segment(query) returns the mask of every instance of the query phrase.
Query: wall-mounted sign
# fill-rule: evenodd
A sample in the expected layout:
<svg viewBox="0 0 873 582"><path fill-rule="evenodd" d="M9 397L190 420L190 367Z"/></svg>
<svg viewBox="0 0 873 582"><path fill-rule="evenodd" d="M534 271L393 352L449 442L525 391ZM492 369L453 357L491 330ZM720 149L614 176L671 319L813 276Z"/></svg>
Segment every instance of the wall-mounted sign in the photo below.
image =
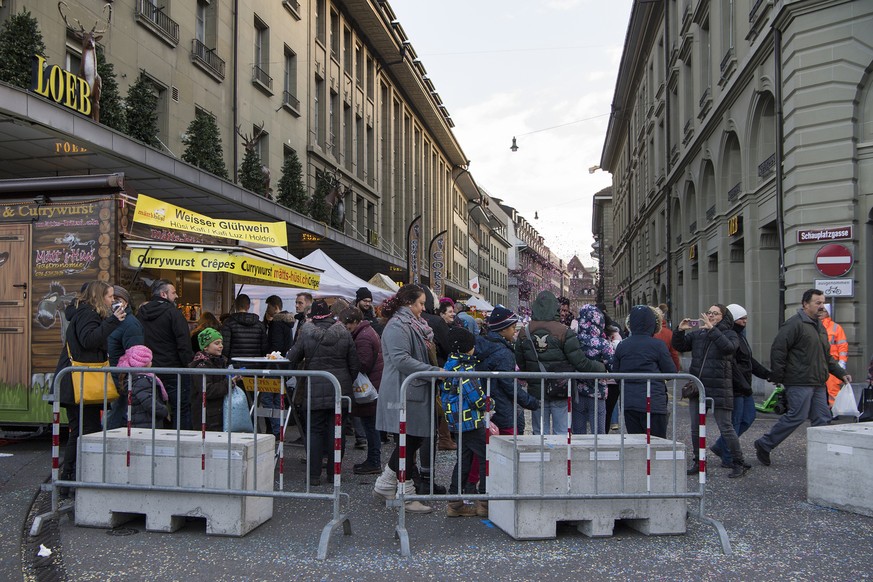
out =
<svg viewBox="0 0 873 582"><path fill-rule="evenodd" d="M40 55L34 55L32 63L31 90L36 93L53 101L87 116L91 116L91 88L86 80L56 65L47 66L46 58Z"/></svg>
<svg viewBox="0 0 873 582"><path fill-rule="evenodd" d="M734 236L742 233L742 219L741 215L737 214L729 218L728 223L728 236Z"/></svg>
<svg viewBox="0 0 873 582"><path fill-rule="evenodd" d="M317 242L322 241L324 237L305 232L301 234L301 242Z"/></svg>
<svg viewBox="0 0 873 582"><path fill-rule="evenodd" d="M840 240L853 240L853 225L833 227L823 227L811 229L799 229L797 232L797 243L826 242Z"/></svg>
<svg viewBox="0 0 873 582"><path fill-rule="evenodd" d="M139 193L133 217L134 222L217 237L244 241L273 246L287 246L286 222L265 223L261 222L220 219L212 218L144 195Z"/></svg>
<svg viewBox="0 0 873 582"><path fill-rule="evenodd" d="M430 286L437 298L442 297L445 293L444 289L447 267L445 248L446 243L447 231L445 230L435 236L432 240L430 246Z"/></svg>
<svg viewBox="0 0 873 582"><path fill-rule="evenodd" d="M422 224L421 216L417 216L410 224L407 236L407 260L408 282L412 284L420 284L420 271L422 259Z"/></svg>
<svg viewBox="0 0 873 582"><path fill-rule="evenodd" d="M689 259L692 260L696 260L697 258L697 245L695 244L696 245L691 245L689 248Z"/></svg>
<svg viewBox="0 0 873 582"><path fill-rule="evenodd" d="M319 274L305 271L244 255L237 255L212 251L201 252L190 250L166 249L147 249L135 248L130 251L130 265L135 268L141 267L148 268L190 271L231 273L308 289L318 290L320 282Z"/></svg>
<svg viewBox="0 0 873 582"><path fill-rule="evenodd" d="M850 278L844 279L814 279L814 287L822 291L826 297L854 297L854 280Z"/></svg>
<svg viewBox="0 0 873 582"><path fill-rule="evenodd" d="M84 147L80 146L77 144L66 141L62 142L56 142L55 147L55 153L61 154L82 153L86 153L89 151Z"/></svg>

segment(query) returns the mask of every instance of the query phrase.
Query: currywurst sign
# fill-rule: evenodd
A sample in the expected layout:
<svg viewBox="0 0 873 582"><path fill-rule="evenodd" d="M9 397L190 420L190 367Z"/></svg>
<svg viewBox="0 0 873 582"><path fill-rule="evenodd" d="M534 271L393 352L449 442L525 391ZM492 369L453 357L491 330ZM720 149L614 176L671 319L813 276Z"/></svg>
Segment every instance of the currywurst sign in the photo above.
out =
<svg viewBox="0 0 873 582"><path fill-rule="evenodd" d="M144 195L139 193L133 219L134 222L217 237L225 238L273 246L287 246L286 222L265 223L250 221L215 219Z"/></svg>

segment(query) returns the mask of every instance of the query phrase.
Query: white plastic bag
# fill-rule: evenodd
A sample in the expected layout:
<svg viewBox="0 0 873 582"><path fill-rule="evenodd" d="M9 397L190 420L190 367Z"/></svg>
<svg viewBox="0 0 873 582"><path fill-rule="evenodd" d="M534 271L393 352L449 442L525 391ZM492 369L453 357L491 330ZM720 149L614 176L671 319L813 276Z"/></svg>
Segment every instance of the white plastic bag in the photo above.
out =
<svg viewBox="0 0 873 582"><path fill-rule="evenodd" d="M253 433L253 425L249 410L247 397L244 391L237 386L233 386L229 394L225 396L223 407L223 424L224 432L242 432Z"/></svg>
<svg viewBox="0 0 873 582"><path fill-rule="evenodd" d="M359 373L353 383L353 387L355 402L358 404L365 404L373 402L378 398L378 394L368 376L363 373Z"/></svg>
<svg viewBox="0 0 873 582"><path fill-rule="evenodd" d="M852 387L850 383L845 383L835 398L832 408L832 413L834 417L841 416L851 416L856 418L860 416L860 412L857 405L858 404Z"/></svg>

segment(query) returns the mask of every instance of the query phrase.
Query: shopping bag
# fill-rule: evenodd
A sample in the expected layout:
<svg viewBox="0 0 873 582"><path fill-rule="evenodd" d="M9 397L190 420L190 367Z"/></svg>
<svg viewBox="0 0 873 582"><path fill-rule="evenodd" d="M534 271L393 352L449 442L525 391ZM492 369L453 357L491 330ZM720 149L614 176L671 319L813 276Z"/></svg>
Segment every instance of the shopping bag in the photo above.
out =
<svg viewBox="0 0 873 582"><path fill-rule="evenodd" d="M223 426L224 432L242 432L253 433L253 428L252 420L249 412L248 401L245 392L237 386L233 386L231 390L225 397L223 405Z"/></svg>
<svg viewBox="0 0 873 582"><path fill-rule="evenodd" d="M353 383L353 387L355 403L360 404L365 404L373 402L378 398L378 394L368 376L363 373L359 373Z"/></svg>
<svg viewBox="0 0 873 582"><path fill-rule="evenodd" d="M859 417L860 415L852 386L847 381L843 386L835 398L832 408L832 413L834 417L841 416L846 416Z"/></svg>
<svg viewBox="0 0 873 582"><path fill-rule="evenodd" d="M861 413L859 419L860 422L866 422L873 421L873 384L868 384L862 392L859 407Z"/></svg>

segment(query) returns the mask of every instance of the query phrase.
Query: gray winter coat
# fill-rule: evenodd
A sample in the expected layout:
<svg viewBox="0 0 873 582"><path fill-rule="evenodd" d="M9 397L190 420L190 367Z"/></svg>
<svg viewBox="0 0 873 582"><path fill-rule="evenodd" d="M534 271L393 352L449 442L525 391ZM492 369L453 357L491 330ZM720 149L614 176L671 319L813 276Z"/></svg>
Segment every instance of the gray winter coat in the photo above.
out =
<svg viewBox="0 0 873 582"><path fill-rule="evenodd" d="M385 326L381 337L384 366L377 404L376 426L378 430L393 433L399 433L400 389L402 382L412 373L420 371L439 371L443 369L429 364L428 350L424 341L413 329L411 325L412 312L404 306L398 310ZM407 392L407 434L411 436L426 437L432 434L433 420L432 405L434 392L430 379L419 379L409 385Z"/></svg>
<svg viewBox="0 0 873 582"><path fill-rule="evenodd" d="M353 397L352 383L359 373L359 363L354 341L349 331L340 323L335 322L332 318L323 320L306 321L301 328L298 338L289 351L287 356L292 365L298 364L305 358L307 370L319 370L331 373L336 377L342 389L342 395ZM335 402L335 390L333 385L328 379L321 377L310 377L308 382L311 392L311 410L333 409ZM306 392L302 392L304 405L306 401Z"/></svg>

